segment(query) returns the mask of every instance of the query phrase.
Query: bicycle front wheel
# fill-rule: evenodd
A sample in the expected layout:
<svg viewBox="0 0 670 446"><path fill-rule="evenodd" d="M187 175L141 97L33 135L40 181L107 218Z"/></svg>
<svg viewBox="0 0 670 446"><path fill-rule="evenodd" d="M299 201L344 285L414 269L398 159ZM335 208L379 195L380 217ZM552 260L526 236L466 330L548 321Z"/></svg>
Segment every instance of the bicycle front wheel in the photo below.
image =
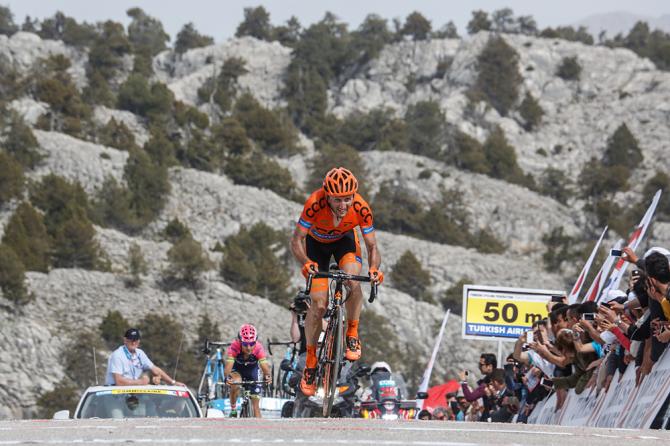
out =
<svg viewBox="0 0 670 446"><path fill-rule="evenodd" d="M336 394L337 384L342 359L343 341L343 334L342 309L337 307L331 318L332 328L328 337L328 362L324 372L324 382L323 417L331 417L332 409Z"/></svg>

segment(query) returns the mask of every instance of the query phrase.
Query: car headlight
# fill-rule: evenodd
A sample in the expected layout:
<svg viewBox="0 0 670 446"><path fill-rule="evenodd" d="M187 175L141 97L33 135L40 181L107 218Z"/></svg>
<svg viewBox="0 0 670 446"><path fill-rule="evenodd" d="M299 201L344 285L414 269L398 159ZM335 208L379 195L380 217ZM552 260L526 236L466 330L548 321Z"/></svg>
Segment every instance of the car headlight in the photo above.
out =
<svg viewBox="0 0 670 446"><path fill-rule="evenodd" d="M388 401L383 403L383 407L387 410L393 410L395 407L395 402L391 401Z"/></svg>
<svg viewBox="0 0 670 446"><path fill-rule="evenodd" d="M381 418L383 419L381 420L397 420L398 418L399 417L395 414L383 414Z"/></svg>

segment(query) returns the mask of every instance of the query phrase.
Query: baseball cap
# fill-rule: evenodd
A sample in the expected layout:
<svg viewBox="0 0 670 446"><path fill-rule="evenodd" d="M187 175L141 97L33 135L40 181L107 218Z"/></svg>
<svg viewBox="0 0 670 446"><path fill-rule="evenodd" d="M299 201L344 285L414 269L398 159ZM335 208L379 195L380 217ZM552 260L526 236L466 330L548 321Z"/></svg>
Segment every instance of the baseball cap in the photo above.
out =
<svg viewBox="0 0 670 446"><path fill-rule="evenodd" d="M126 339L133 340L139 340L141 336L140 337L140 333L139 329L134 328L130 328L125 332L124 336Z"/></svg>

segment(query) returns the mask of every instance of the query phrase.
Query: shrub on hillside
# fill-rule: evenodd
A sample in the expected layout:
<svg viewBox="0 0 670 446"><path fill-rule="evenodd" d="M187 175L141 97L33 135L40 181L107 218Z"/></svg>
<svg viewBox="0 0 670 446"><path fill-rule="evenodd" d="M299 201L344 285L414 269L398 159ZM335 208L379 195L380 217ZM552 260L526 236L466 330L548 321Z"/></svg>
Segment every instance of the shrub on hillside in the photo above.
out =
<svg viewBox="0 0 670 446"><path fill-rule="evenodd" d="M476 97L486 100L501 116L506 116L518 100L519 90L522 81L522 77L519 73L518 61L519 57L517 52L500 36L492 36L489 40L477 59L478 76L470 93Z"/></svg>
<svg viewBox="0 0 670 446"><path fill-rule="evenodd" d="M82 96L89 105L101 105L112 108L117 102L116 97L109 85L109 81L104 78L100 72L96 71L92 71L89 75L89 80L88 85L84 88Z"/></svg>
<svg viewBox="0 0 670 446"><path fill-rule="evenodd" d="M526 131L533 131L541 123L544 111L537 100L527 91L525 96L519 107L519 112L523 120L523 126Z"/></svg>
<svg viewBox="0 0 670 446"><path fill-rule="evenodd" d="M132 243L128 251L128 270L129 276L125 281L125 285L130 288L137 288L142 282L142 275L146 275L148 271L148 265L141 249L139 245L135 243Z"/></svg>
<svg viewBox="0 0 670 446"><path fill-rule="evenodd" d="M375 227L384 230L399 234L413 235L419 231L420 221L421 216L424 212L422 203L412 194L402 187L396 186L389 182L383 182L380 186L379 190L372 200L371 205L374 213Z"/></svg>
<svg viewBox="0 0 670 446"><path fill-rule="evenodd" d="M270 21L270 15L262 5L254 8L250 7L244 8L244 20L238 26L235 36L238 37L248 36L263 40L270 41L273 31Z"/></svg>
<svg viewBox="0 0 670 446"><path fill-rule="evenodd" d="M195 288L198 284L200 275L211 267L211 262L202 248L201 244L191 237L184 237L176 242L168 251L167 256L170 264L163 274L163 279L166 285L171 286L175 286L186 285Z"/></svg>
<svg viewBox="0 0 670 446"><path fill-rule="evenodd" d="M407 134L407 126L404 120L395 118L392 110L387 108L376 108L367 113L356 111L347 116L343 121L337 134L338 141L354 148L359 151L378 150L404 150L408 147Z"/></svg>
<svg viewBox="0 0 670 446"><path fill-rule="evenodd" d="M603 158L603 163L607 166L623 166L627 167L631 170L637 167L644 159L637 140L627 127L624 122L616 130L612 136L608 138L607 145Z"/></svg>
<svg viewBox="0 0 670 446"><path fill-rule="evenodd" d="M9 154L2 150L0 150L0 207L11 200L12 198L20 196L23 190L24 180L24 174L21 165Z"/></svg>
<svg viewBox="0 0 670 446"><path fill-rule="evenodd" d="M173 94L164 84L157 82L150 85L146 77L140 74L132 73L119 88L117 103L118 108L129 111L154 121L161 121L171 114L171 109L174 98Z"/></svg>
<svg viewBox="0 0 670 446"><path fill-rule="evenodd" d="M60 410L68 410L72 415L77 406L80 396L80 392L79 387L66 378L58 383L53 390L42 393L37 399L36 404L38 409L36 414L38 418L45 419L51 419L56 412Z"/></svg>
<svg viewBox="0 0 670 446"><path fill-rule="evenodd" d="M269 189L281 196L288 199L296 201L300 201L297 186L294 181L289 170L270 158L259 152L254 152L249 156L232 156L228 158L222 171L237 184L249 185L260 188Z"/></svg>
<svg viewBox="0 0 670 446"><path fill-rule="evenodd" d="M128 27L128 38L133 48L134 53L149 57L153 57L160 52L166 49L166 44L170 38L163 28L162 23L158 20L146 14L142 9L136 7L127 10L125 14L132 19Z"/></svg>
<svg viewBox="0 0 670 446"><path fill-rule="evenodd" d="M98 35L90 43L90 48L88 56L88 63L86 67L86 71L89 82L95 84L89 92L97 96L101 94L101 90L108 88L108 82L118 74L123 68L123 56L131 52L131 46L126 34L124 26L120 23L109 20L103 23L98 25ZM90 102L96 102L89 99ZM100 79L105 82L103 84Z"/></svg>
<svg viewBox="0 0 670 446"><path fill-rule="evenodd" d="M573 195L571 180L567 177L563 171L548 166L543 172L540 178L538 192L544 195L550 196L565 205L570 197Z"/></svg>
<svg viewBox="0 0 670 446"><path fill-rule="evenodd" d="M42 160L43 156L39 151L39 144L31 129L17 113L13 112L10 115L7 130L3 132L4 140L1 145L26 169L33 169Z"/></svg>
<svg viewBox="0 0 670 446"><path fill-rule="evenodd" d="M126 330L130 327L130 323L123 317L119 311L115 310L108 310L98 327L101 337L106 344L108 349L112 350L119 346L123 341L123 337Z"/></svg>
<svg viewBox="0 0 670 446"><path fill-rule="evenodd" d="M442 305L445 310L450 309L452 314L462 315L463 291L463 287L467 284L471 284L472 280L466 276L461 279L445 291L441 301Z"/></svg>
<svg viewBox="0 0 670 446"><path fill-rule="evenodd" d="M438 159L446 142L446 119L437 102L431 101L421 101L409 106L405 115L405 120L407 127L407 147L410 152L431 158Z"/></svg>
<svg viewBox="0 0 670 446"><path fill-rule="evenodd" d="M34 271L47 272L49 265L50 242L42 215L38 212L27 202L23 202L16 209L14 213L5 227L2 243L11 248L19 258L27 270Z"/></svg>
<svg viewBox="0 0 670 446"><path fill-rule="evenodd" d="M482 10L476 10L472 12L472 16L471 20L467 23L467 30L469 34L475 34L481 31L487 31L491 30L492 23L488 16L488 13Z"/></svg>
<svg viewBox="0 0 670 446"><path fill-rule="evenodd" d="M71 183L61 177L52 174L42 177L42 181L31 191L31 200L33 204L45 212L45 225L51 240L51 248L53 267L92 269L104 268L100 248L95 238L95 230L89 218L91 211L87 195L79 183Z"/></svg>
<svg viewBox="0 0 670 446"><path fill-rule="evenodd" d="M17 304L24 304L32 300L33 295L29 294L25 286L25 270L24 266L19 258L12 248L3 243L0 246L0 288L5 298Z"/></svg>
<svg viewBox="0 0 670 446"><path fill-rule="evenodd" d="M284 234L271 228L263 223L258 223L250 228L242 227L238 233L226 239L220 269L220 273L224 280L239 290L264 297L277 304L284 305L288 298L289 274L286 267L280 259L279 254L286 244L286 238Z"/></svg>
<svg viewBox="0 0 670 446"><path fill-rule="evenodd" d="M84 388L95 385L100 381L104 381L108 356L103 354L105 346L97 331L87 331L77 332L75 336L69 340L64 350L62 358L64 365L64 370L67 377L71 381ZM121 341L117 341L116 347L121 344ZM92 367L95 363L96 368Z"/></svg>
<svg viewBox="0 0 670 446"><path fill-rule="evenodd" d="M385 45L391 43L394 38L394 34L388 29L387 20L376 14L368 14L362 22L357 30L351 33L351 38L349 44L352 55L356 59L354 70L358 67L361 67L378 56Z"/></svg>
<svg viewBox="0 0 670 446"><path fill-rule="evenodd" d="M403 36L409 36L415 41L428 39L431 33L432 27L431 23L427 18L417 11L414 11L406 17L405 22L399 33Z"/></svg>
<svg viewBox="0 0 670 446"><path fill-rule="evenodd" d="M183 223L175 216L172 220L171 219L160 234L168 241L173 244L184 238L188 237L192 238L191 232L187 225Z"/></svg>
<svg viewBox="0 0 670 446"><path fill-rule="evenodd" d="M216 78L212 77L207 79L197 91L198 98L203 103L212 103L217 105L223 114L230 111L236 94L238 78L248 72L245 66L246 62L243 58L232 57L226 59L222 64L220 72Z"/></svg>
<svg viewBox="0 0 670 446"><path fill-rule="evenodd" d="M575 239L565 234L562 227L558 227L543 235L542 240L545 245L546 250L542 257L543 258L544 266L547 271L556 273L560 272L563 262L574 260L575 248L577 244Z"/></svg>
<svg viewBox="0 0 670 446"><path fill-rule="evenodd" d="M102 186L97 192L92 204L91 218L97 224L101 226L114 228L127 233L131 233L141 226L138 222L136 216L131 209L130 205L131 201L131 194L129 190L121 185L112 177L107 177Z"/></svg>
<svg viewBox="0 0 670 446"><path fill-rule="evenodd" d="M407 250L400 257L392 268L391 275L393 287L408 294L417 300L432 303L436 303L428 290L431 280L430 273L424 269L419 261L411 251Z"/></svg>
<svg viewBox="0 0 670 446"><path fill-rule="evenodd" d="M54 55L38 63L34 85L34 94L37 99L46 102L50 107L50 111L41 117L41 127L54 131L64 132L74 136L80 136L84 128L84 122L88 120L92 113L91 109L83 100L70 75L67 71L71 64L68 58L62 55Z"/></svg>
<svg viewBox="0 0 670 446"><path fill-rule="evenodd" d="M248 137L255 141L265 153L282 156L291 156L301 151L297 143L297 134L290 121L279 111L266 109L250 94L246 93L239 98L235 105L233 115L245 129Z"/></svg>
<svg viewBox="0 0 670 446"><path fill-rule="evenodd" d="M450 149L445 161L453 164L459 168L477 173L489 174L492 169L486 157L482 144L474 138L460 130L456 130L451 145L454 149Z"/></svg>
<svg viewBox="0 0 670 446"><path fill-rule="evenodd" d="M159 126L153 126L150 131L150 139L143 145L143 150L151 159L154 164L167 167L177 164L176 154L177 152L177 145L174 140L167 134L167 130L163 127Z"/></svg>
<svg viewBox="0 0 670 446"><path fill-rule="evenodd" d="M526 177L518 165L515 148L510 145L503 131L500 127L496 126L489 135L483 145L483 149L488 163L491 167L490 176L496 178L531 188L534 186L532 177Z"/></svg>
<svg viewBox="0 0 670 446"><path fill-rule="evenodd" d="M565 80L570 81L579 80L582 68L578 61L577 56L571 57L564 57L561 62L557 69L556 74L558 76Z"/></svg>
<svg viewBox="0 0 670 446"><path fill-rule="evenodd" d="M9 8L4 6L0 6L0 35L4 35L9 36L13 35L14 33L18 31L18 26L14 23L12 11Z"/></svg>
<svg viewBox="0 0 670 446"><path fill-rule="evenodd" d="M217 159L223 160L225 154L236 156L245 155L249 154L253 148L244 128L237 119L230 117L224 119L218 124L212 127L211 131L212 135L212 141L216 146Z"/></svg>
<svg viewBox="0 0 670 446"><path fill-rule="evenodd" d="M560 27L553 28L549 27L542 30L538 36L548 38L558 38L570 41L574 41L581 42L588 45L593 45L594 41L593 37L585 26L580 26L576 29L571 26L558 26Z"/></svg>
<svg viewBox="0 0 670 446"><path fill-rule="evenodd" d="M191 49L208 46L214 44L214 39L209 36L200 34L195 28L193 23L189 22L183 26L179 33L177 34L174 49L177 54L182 54Z"/></svg>
<svg viewBox="0 0 670 446"><path fill-rule="evenodd" d="M112 118L97 132L98 142L103 145L121 150L130 151L140 149L137 145L133 134L123 121L118 121Z"/></svg>
<svg viewBox="0 0 670 446"><path fill-rule="evenodd" d="M156 365L163 369L174 378L186 384L192 388L197 388L202 371L200 365L196 363L194 356L187 354L188 346L185 333L182 325L170 315L160 315L152 312L147 314L137 324L142 334L142 348ZM176 374L172 374L176 369Z"/></svg>
<svg viewBox="0 0 670 446"><path fill-rule="evenodd" d="M167 172L167 168L163 165L159 165L152 162L147 154L142 151L131 152L124 169L124 177L127 183L131 195L129 207L137 221L139 225L144 225L153 220L160 212L163 208L167 197L170 191L170 185Z"/></svg>

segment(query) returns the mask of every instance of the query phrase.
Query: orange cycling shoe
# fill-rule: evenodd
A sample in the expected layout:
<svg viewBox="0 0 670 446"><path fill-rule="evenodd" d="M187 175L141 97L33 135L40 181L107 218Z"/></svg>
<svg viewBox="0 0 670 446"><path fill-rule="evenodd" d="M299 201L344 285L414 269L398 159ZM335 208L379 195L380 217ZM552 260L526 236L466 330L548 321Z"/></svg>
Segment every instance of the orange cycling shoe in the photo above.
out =
<svg viewBox="0 0 670 446"><path fill-rule="evenodd" d="M345 358L350 361L357 361L361 356L361 345L360 340L356 337L350 336L346 336L346 347Z"/></svg>
<svg viewBox="0 0 670 446"><path fill-rule="evenodd" d="M305 368L303 372L302 378L300 382L300 389L303 394L307 396L311 396L315 394L317 389L316 378L316 368Z"/></svg>

